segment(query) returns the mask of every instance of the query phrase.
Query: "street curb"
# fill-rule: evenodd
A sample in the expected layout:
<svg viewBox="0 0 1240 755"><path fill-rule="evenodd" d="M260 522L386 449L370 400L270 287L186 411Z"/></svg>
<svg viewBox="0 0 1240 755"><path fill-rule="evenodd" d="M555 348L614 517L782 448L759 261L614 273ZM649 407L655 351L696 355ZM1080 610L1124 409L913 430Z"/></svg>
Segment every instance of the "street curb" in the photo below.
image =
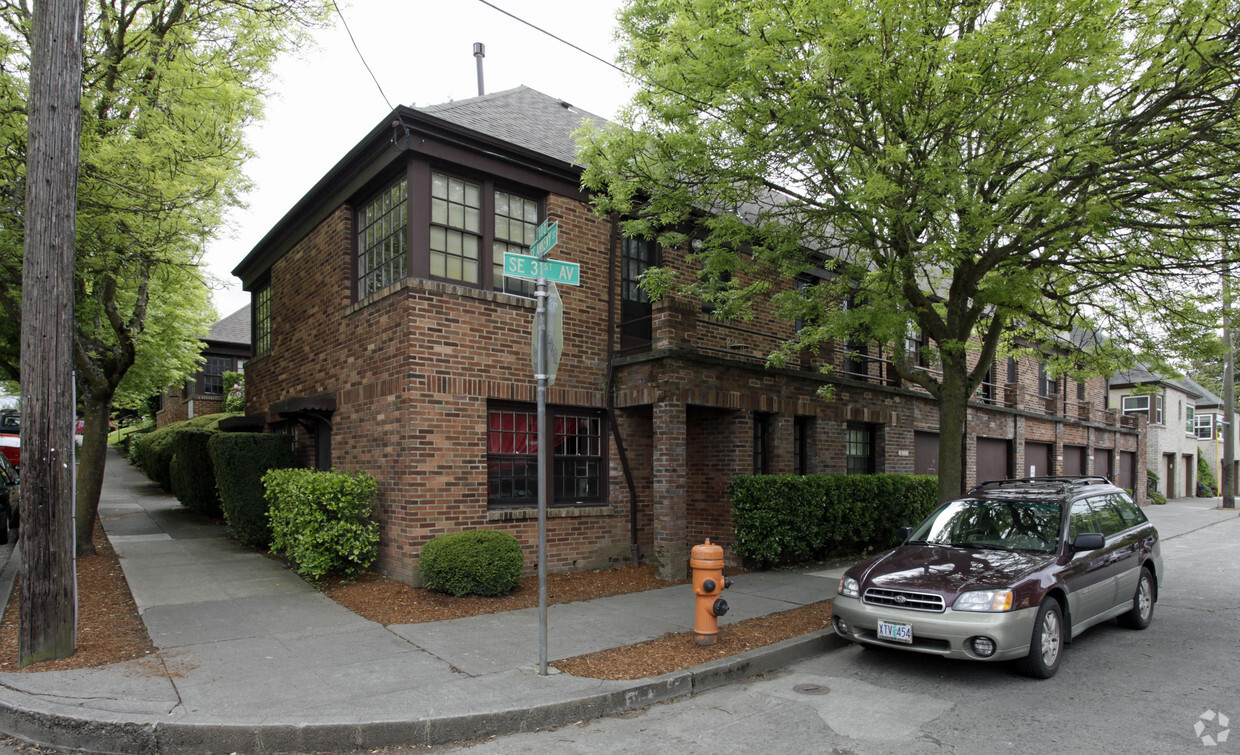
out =
<svg viewBox="0 0 1240 755"><path fill-rule="evenodd" d="M0 730L35 743L90 752L114 753L303 752L380 748L401 745L436 745L478 738L526 732L637 710L663 701L686 697L789 665L809 657L847 645L832 630L826 629L712 662L571 699L524 708L512 708L422 720L333 723L284 723L236 725L223 722L195 723L143 716L126 719L83 718L79 711L23 693L22 705L8 699L15 690L0 685Z"/></svg>

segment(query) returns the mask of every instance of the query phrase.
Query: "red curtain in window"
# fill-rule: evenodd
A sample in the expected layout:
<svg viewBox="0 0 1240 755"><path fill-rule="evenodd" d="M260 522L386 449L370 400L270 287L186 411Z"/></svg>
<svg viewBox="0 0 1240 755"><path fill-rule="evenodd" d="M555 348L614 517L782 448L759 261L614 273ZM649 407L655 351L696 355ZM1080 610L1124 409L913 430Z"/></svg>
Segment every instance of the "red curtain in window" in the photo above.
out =
<svg viewBox="0 0 1240 755"><path fill-rule="evenodd" d="M532 455L537 453L537 415L512 412L494 411L488 414L488 453L499 454ZM575 435L587 426L588 419L583 418L559 416L554 419L553 429L554 433L553 444L557 447L562 445L565 437Z"/></svg>

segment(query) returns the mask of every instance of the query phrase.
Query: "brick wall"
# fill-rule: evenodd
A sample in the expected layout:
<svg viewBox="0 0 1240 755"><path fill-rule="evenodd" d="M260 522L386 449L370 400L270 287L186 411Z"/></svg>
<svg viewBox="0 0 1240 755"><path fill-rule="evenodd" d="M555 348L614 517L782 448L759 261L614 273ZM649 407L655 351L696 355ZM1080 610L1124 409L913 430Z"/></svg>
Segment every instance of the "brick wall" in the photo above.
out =
<svg viewBox="0 0 1240 755"><path fill-rule="evenodd" d="M791 335L791 324L766 312L744 325L719 321L696 304L674 298L654 306L654 343L651 352L619 359L608 383L608 328L620 309L608 296L611 227L581 202L551 195L547 215L561 224L555 258L581 264L581 286L564 286L564 351L549 404L595 409L607 407L605 389L614 386L616 408L610 414L623 443L608 438L607 495L603 504L552 509L547 522L548 569L558 571L612 566L630 558L630 511L636 494L636 539L643 558L658 561L665 576L682 575L690 547L707 537L728 546L732 535L726 484L737 474L751 472L754 412L771 414L771 470L792 472L793 418L810 417L812 468L821 473L845 471L845 430L850 422L874 426L877 472L911 473L914 431L937 431L938 409L923 388L856 381L811 370L767 370L763 361L778 341ZM247 362L247 412L264 412L282 398L334 396L331 463L338 470L371 472L379 480L380 568L394 577L417 584L417 561L421 546L437 534L482 527L511 532L525 548L527 574L535 570L537 529L534 509L489 509L486 464L487 410L491 402L535 402L530 338L535 305L531 299L410 278L354 303L352 295L351 209L340 206L271 267L272 351ZM1064 444L1136 450L1138 437L1077 417L1046 416L1045 402L1004 406L973 405L969 418L969 436L1042 439L1061 451ZM314 430L275 416L267 417L296 434L303 464L313 460ZM1033 394L1037 367L1022 359L1016 395ZM1087 385L1087 394L1101 400L1101 381ZM833 349L821 358L840 361L843 349ZM817 394L826 385L836 392L830 401ZM664 261L688 268L672 254Z"/></svg>

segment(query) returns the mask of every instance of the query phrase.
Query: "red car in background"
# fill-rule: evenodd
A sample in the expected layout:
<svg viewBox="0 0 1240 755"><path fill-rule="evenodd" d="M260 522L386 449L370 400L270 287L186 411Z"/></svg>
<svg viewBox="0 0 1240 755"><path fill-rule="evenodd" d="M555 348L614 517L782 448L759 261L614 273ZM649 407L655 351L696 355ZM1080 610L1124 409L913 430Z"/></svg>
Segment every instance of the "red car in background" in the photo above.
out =
<svg viewBox="0 0 1240 755"><path fill-rule="evenodd" d="M20 415L15 412L0 413L0 451L16 469L20 464Z"/></svg>

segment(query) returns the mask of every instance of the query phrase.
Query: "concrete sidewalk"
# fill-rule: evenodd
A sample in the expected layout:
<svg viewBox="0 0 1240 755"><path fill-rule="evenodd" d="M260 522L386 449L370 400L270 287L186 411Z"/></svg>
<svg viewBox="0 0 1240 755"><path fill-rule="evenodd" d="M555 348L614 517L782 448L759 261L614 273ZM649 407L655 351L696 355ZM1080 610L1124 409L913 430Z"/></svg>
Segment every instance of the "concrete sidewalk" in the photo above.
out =
<svg viewBox="0 0 1240 755"><path fill-rule="evenodd" d="M829 629L688 670L639 681L600 681L556 673L538 677L538 622L536 608L435 623L383 626L357 616L317 592L283 564L238 545L217 525L205 524L113 452L108 461L99 512L157 652L148 658L89 670L0 674L0 730L28 740L94 752L335 752L399 745L431 744L523 731L634 709L780 667L839 644ZM635 643L692 628L694 601L690 587L681 586L548 608L548 661ZM841 569L812 572L771 572L740 575L726 595L732 608L721 622L725 624L832 598Z"/></svg>

